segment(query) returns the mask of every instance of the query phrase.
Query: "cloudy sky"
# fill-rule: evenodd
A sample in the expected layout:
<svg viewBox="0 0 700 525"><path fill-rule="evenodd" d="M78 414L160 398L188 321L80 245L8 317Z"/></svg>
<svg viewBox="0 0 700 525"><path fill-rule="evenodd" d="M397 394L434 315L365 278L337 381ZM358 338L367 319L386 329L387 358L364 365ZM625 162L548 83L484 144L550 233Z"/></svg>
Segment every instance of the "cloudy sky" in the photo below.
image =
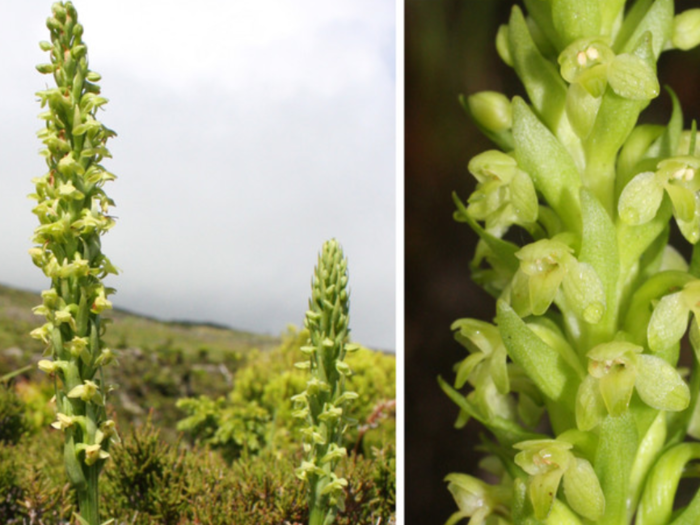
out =
<svg viewBox="0 0 700 525"><path fill-rule="evenodd" d="M160 318L211 321L242 329L279 335L289 323L301 325L317 254L326 238L337 237L349 258L353 339L369 346L387 349L395 348L395 181L395 0L258 0L254 2L155 0L75 0L92 69L102 74L102 93L111 101L97 117L119 135L108 144L114 158L103 163L119 178L105 188L116 204L117 225L103 238L104 251L123 272L108 283L118 289L114 305ZM26 195L34 190L29 180L46 172L35 133L41 126L35 93L53 80L36 72L35 65L49 60L37 45L49 36L44 24L53 2L0 0L0 77L0 282L36 291L47 287L46 277L29 260L30 237L37 223Z"/></svg>

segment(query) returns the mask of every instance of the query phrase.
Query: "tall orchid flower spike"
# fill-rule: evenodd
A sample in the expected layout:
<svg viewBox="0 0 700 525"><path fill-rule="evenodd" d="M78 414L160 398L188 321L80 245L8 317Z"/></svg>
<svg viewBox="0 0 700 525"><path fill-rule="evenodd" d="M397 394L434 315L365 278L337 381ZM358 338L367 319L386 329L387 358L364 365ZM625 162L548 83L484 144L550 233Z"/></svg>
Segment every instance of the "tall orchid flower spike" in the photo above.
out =
<svg viewBox="0 0 700 525"><path fill-rule="evenodd" d="M110 422L105 409L106 387L103 375L104 355L112 354L103 341L105 324L99 314L112 306L106 297L114 291L103 284L102 278L118 272L101 250L101 236L115 224L108 212L113 203L103 189L104 183L116 178L101 165L102 160L111 156L105 144L115 133L96 120L96 111L108 101L100 95L100 75L88 69L87 48L82 39L83 29L72 2L58 2L52 5L52 15L47 21L51 42L41 42L40 47L50 55L50 62L36 67L40 72L53 76L56 86L37 93L45 111L41 116L46 126L37 134L46 148L42 151L49 169L44 176L35 178L36 192L31 196L37 203L33 211L39 220L33 240L36 246L29 251L33 261L51 281L51 289L42 292L43 303L33 311L45 317L46 323L30 335L45 342L50 359L39 361L39 368L55 377L57 420L52 426L64 433L64 459L69 480L77 494L79 513L74 518L83 525L99 525L99 475L108 457L110 442L117 439L114 431L108 437L101 429Z"/></svg>

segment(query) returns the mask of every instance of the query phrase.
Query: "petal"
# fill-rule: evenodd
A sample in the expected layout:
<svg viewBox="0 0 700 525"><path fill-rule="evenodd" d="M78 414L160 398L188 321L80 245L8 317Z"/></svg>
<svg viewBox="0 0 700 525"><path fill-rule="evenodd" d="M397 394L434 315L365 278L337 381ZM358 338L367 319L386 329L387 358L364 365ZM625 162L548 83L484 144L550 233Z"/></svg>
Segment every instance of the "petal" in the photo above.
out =
<svg viewBox="0 0 700 525"><path fill-rule="evenodd" d="M618 212L622 220L628 224L633 225L639 225L647 222L654 218L663 198L663 185L656 176L654 172L644 172L635 176L625 187L620 196L618 204Z"/></svg>
<svg viewBox="0 0 700 525"><path fill-rule="evenodd" d="M531 310L534 315L541 315L545 313L553 301L566 274L565 269L560 266L553 266L550 270L534 275L529 278L529 297Z"/></svg>
<svg viewBox="0 0 700 525"><path fill-rule="evenodd" d="M593 429L600 423L607 413L606 407L602 398L597 380L591 376L587 376L580 385L577 393L575 411L577 427L584 432Z"/></svg>
<svg viewBox="0 0 700 525"><path fill-rule="evenodd" d="M633 100L649 100L659 95L660 88L657 76L655 72L642 58L632 54L625 53L619 55L610 63L607 74L607 79L609 84L616 94L622 97Z"/></svg>
<svg viewBox="0 0 700 525"><path fill-rule="evenodd" d="M562 469L557 469L547 473L534 476L530 482L529 493L536 518L542 520L546 518L549 513L557 492L563 473Z"/></svg>
<svg viewBox="0 0 700 525"><path fill-rule="evenodd" d="M601 518L605 510L605 498L597 476L591 464L586 459L576 458L564 474L563 479L563 487L567 502L575 512L586 518L595 522Z"/></svg>
<svg viewBox="0 0 700 525"><path fill-rule="evenodd" d="M455 388L462 388L469 379L478 364L484 360L485 356L483 353L478 352L473 354L472 354L457 364L456 371Z"/></svg>
<svg viewBox="0 0 700 525"><path fill-rule="evenodd" d="M695 194L696 205L695 206L695 213L693 217L690 221L684 221L677 219L676 221L681 232L686 239L692 244L694 244L700 240L700 194Z"/></svg>
<svg viewBox="0 0 700 525"><path fill-rule="evenodd" d="M510 185L510 198L511 202L519 221L527 223L536 221L538 213L538 201L535 189L532 180L528 174L521 170L517 170Z"/></svg>
<svg viewBox="0 0 700 525"><path fill-rule="evenodd" d="M501 394L507 394L510 390L509 378L507 368L507 354L505 346L501 345L494 353L490 360L490 364L489 368L491 376L496 387Z"/></svg>
<svg viewBox="0 0 700 525"><path fill-rule="evenodd" d="M649 348L654 352L660 352L678 342L683 337L688 325L688 319L689 309L683 300L682 292L678 292L663 296L653 311L648 327L647 334Z"/></svg>
<svg viewBox="0 0 700 525"><path fill-rule="evenodd" d="M688 386L674 367L660 357L649 355L640 355L639 359L636 386L640 398L648 405L659 410L676 411L684 410L690 403L690 392Z"/></svg>
<svg viewBox="0 0 700 525"><path fill-rule="evenodd" d="M679 220L687 222L692 220L695 214L696 202L694 193L689 189L681 185L669 183L665 187L673 205L674 216Z"/></svg>
<svg viewBox="0 0 700 525"><path fill-rule="evenodd" d="M634 388L638 372L635 367L625 365L625 364L612 365L614 366L607 374L599 379L599 383L600 391L609 414L613 416L620 416L626 411L629 405Z"/></svg>
<svg viewBox="0 0 700 525"><path fill-rule="evenodd" d="M576 262L569 270L563 281L563 290L569 303L573 308L587 323L594 324L600 321L605 311L605 293L600 279L592 266L586 263L580 263Z"/></svg>

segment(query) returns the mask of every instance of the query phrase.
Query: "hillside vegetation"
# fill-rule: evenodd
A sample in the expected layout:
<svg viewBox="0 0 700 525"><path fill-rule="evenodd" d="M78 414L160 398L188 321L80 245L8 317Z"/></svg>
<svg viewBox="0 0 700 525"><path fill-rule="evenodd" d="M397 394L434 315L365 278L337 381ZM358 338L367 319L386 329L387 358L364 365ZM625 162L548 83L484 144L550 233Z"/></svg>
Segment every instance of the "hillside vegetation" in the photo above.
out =
<svg viewBox="0 0 700 525"><path fill-rule="evenodd" d="M306 374L293 366L303 358L298 348L306 342L306 331L290 328L279 337L253 334L209 324L165 322L117 310L108 313L112 320L105 341L116 352L120 365L109 368L106 382L116 385L109 399L123 444L113 448L105 473L103 517L116 517L116 523L151 524L302 523L307 519L303 485L293 474L301 459L300 423L292 418L291 396L304 389ZM0 523L67 524L76 500L65 479L61 459L62 435L49 426L56 416L51 401L54 390L52 381L34 366L11 378L13 373L39 361L43 352L42 344L27 335L41 322L30 310L41 302L40 295L0 285L0 379L0 442ZM348 431L345 444L350 456L344 467L349 484L345 511L337 523L388 523L394 514L395 499L395 364L394 357L363 348L347 360L355 373L349 383L360 396L351 415L359 424Z"/></svg>

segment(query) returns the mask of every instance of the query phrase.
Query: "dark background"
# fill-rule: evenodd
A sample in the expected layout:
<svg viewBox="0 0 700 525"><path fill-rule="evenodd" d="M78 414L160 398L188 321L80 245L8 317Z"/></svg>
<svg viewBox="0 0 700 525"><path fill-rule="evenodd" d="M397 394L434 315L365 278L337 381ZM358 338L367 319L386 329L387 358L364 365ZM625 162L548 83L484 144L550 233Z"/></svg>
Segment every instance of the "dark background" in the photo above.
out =
<svg viewBox="0 0 700 525"><path fill-rule="evenodd" d="M458 318L471 317L490 320L495 312L494 300L470 282L469 265L477 239L467 225L454 222L451 194L454 190L464 199L473 191L474 181L465 167L471 157L494 146L481 135L458 104L457 96L489 89L502 92L510 97L523 92L520 84L512 71L500 61L494 46L497 27L508 20L513 0L405 0L405 350L406 354L405 513L407 525L441 525L457 508L442 479L451 472L474 472L479 455L471 452L481 430L473 421L458 431L453 426L458 410L438 387L436 377L440 375L450 382L454 377L452 366L467 354L453 339L449 324ZM689 52L668 51L661 56L659 73L662 85L671 85L681 100L688 129L692 118L700 119L700 53L697 48ZM670 115L670 101L665 91L647 110L644 120L664 123ZM676 1L676 12L700 6L697 1Z"/></svg>

